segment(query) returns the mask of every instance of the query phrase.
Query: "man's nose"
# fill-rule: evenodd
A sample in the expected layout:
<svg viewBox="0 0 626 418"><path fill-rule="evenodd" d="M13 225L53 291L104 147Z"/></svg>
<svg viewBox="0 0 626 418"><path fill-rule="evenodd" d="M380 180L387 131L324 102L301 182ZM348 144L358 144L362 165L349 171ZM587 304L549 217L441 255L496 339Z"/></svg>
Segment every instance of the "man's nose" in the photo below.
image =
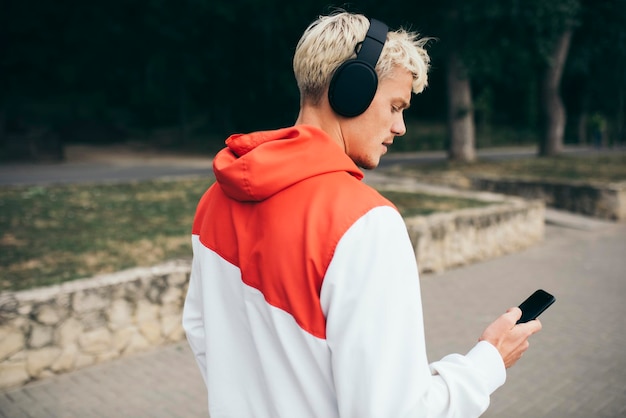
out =
<svg viewBox="0 0 626 418"><path fill-rule="evenodd" d="M403 136L406 132L406 128L405 124L404 119L402 116L399 120L396 120L392 126L392 133L397 136Z"/></svg>

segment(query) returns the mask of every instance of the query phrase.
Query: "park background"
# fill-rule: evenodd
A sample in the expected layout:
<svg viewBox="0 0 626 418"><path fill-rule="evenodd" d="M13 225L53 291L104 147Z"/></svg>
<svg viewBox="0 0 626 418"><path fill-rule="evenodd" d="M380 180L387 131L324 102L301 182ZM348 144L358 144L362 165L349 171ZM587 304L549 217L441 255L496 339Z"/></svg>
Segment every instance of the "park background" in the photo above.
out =
<svg viewBox="0 0 626 418"><path fill-rule="evenodd" d="M211 181L211 155L231 133L290 125L296 117L298 97L290 59L300 34L315 16L332 10L330 3L307 1L76 1L9 0L0 4L0 348L0 388L0 408L0 416L206 416L206 392L187 344L182 341L147 353L138 352L184 338L179 326L186 276L177 268L186 268L190 256L189 229L197 201ZM409 133L391 150L447 150L447 158L474 163L445 162L440 168L408 163L405 157L446 158L444 151L390 154L376 174L396 174L404 180L426 182L470 171L502 177L532 174L538 179L624 185L625 174L624 121L626 0L594 1L485 1L401 2L393 0L334 4L387 22L392 27L403 25L431 37L432 68L428 90L416 97L406 115ZM592 219L546 208L543 240L523 251L422 277L429 359L465 349L489 320L540 286L556 294L558 303L542 316L545 326L505 386L496 393L486 417L622 417L626 415L624 304L624 223ZM144 173L149 168L166 174L176 166L198 168L197 175L143 180L135 176L113 181L105 174ZM524 145L494 151L528 150L543 157L492 161L486 157L499 145ZM438 206L429 220L461 216ZM492 208L467 208L472 213ZM459 222L480 226L489 222ZM501 237L492 246L509 242ZM174 269L169 278L163 268Z"/></svg>
<svg viewBox="0 0 626 418"><path fill-rule="evenodd" d="M385 2L366 0L344 3L308 0L197 0L57 1L28 0L4 2L0 15L0 161L63 159L66 145L78 143L97 144L128 143L175 150L211 153L222 146L227 134L292 125L297 115L299 97L290 62L300 34L317 15L331 12L339 7L385 21L392 28L403 26L433 39L427 46L433 60L429 87L414 99L406 117L409 128L405 140L395 142L394 151L447 149L450 160L474 161L475 149L503 145L536 144L539 155L558 155L565 144L591 144L604 147L623 144L626 136L626 0L493 0Z"/></svg>

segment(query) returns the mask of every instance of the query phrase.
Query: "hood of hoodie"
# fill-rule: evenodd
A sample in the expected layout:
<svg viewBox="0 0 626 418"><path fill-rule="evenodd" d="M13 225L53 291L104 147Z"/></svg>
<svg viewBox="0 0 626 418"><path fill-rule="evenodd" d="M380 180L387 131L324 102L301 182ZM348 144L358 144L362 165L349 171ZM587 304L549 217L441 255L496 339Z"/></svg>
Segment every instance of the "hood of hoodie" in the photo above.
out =
<svg viewBox="0 0 626 418"><path fill-rule="evenodd" d="M325 132L312 126L300 125L277 130L231 135L226 142L226 148L222 149L214 158L213 167L217 182L227 196L238 201L261 201L286 188L305 179L327 173L341 171L346 172L360 180L363 178L363 174L355 164Z"/></svg>

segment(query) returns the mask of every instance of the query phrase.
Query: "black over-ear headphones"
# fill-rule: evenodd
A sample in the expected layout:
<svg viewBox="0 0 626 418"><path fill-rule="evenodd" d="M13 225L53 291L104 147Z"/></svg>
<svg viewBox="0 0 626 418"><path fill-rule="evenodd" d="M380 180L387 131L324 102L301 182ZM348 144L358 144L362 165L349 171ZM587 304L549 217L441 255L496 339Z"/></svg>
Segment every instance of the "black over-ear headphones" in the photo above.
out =
<svg viewBox="0 0 626 418"><path fill-rule="evenodd" d="M376 92L378 84L378 79L375 68L386 40L388 29L387 25L372 18L365 38L362 42L356 58L345 62L338 67L331 80L328 94L331 107L337 114L347 117L354 117L363 113L369 106Z"/></svg>

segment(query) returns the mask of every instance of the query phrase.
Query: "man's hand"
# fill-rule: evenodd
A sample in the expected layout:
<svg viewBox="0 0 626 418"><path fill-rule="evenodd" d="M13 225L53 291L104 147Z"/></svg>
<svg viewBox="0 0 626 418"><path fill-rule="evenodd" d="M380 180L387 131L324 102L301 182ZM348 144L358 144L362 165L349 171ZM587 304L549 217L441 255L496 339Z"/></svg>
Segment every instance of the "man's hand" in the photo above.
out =
<svg viewBox="0 0 626 418"><path fill-rule="evenodd" d="M533 334L541 330L542 326L539 320L534 320L524 323L516 325L517 320L521 317L522 312L519 308L515 307L510 309L487 327L479 339L479 341L486 341L495 346L500 353L503 359L506 369L512 366L518 361L529 346L528 338Z"/></svg>

